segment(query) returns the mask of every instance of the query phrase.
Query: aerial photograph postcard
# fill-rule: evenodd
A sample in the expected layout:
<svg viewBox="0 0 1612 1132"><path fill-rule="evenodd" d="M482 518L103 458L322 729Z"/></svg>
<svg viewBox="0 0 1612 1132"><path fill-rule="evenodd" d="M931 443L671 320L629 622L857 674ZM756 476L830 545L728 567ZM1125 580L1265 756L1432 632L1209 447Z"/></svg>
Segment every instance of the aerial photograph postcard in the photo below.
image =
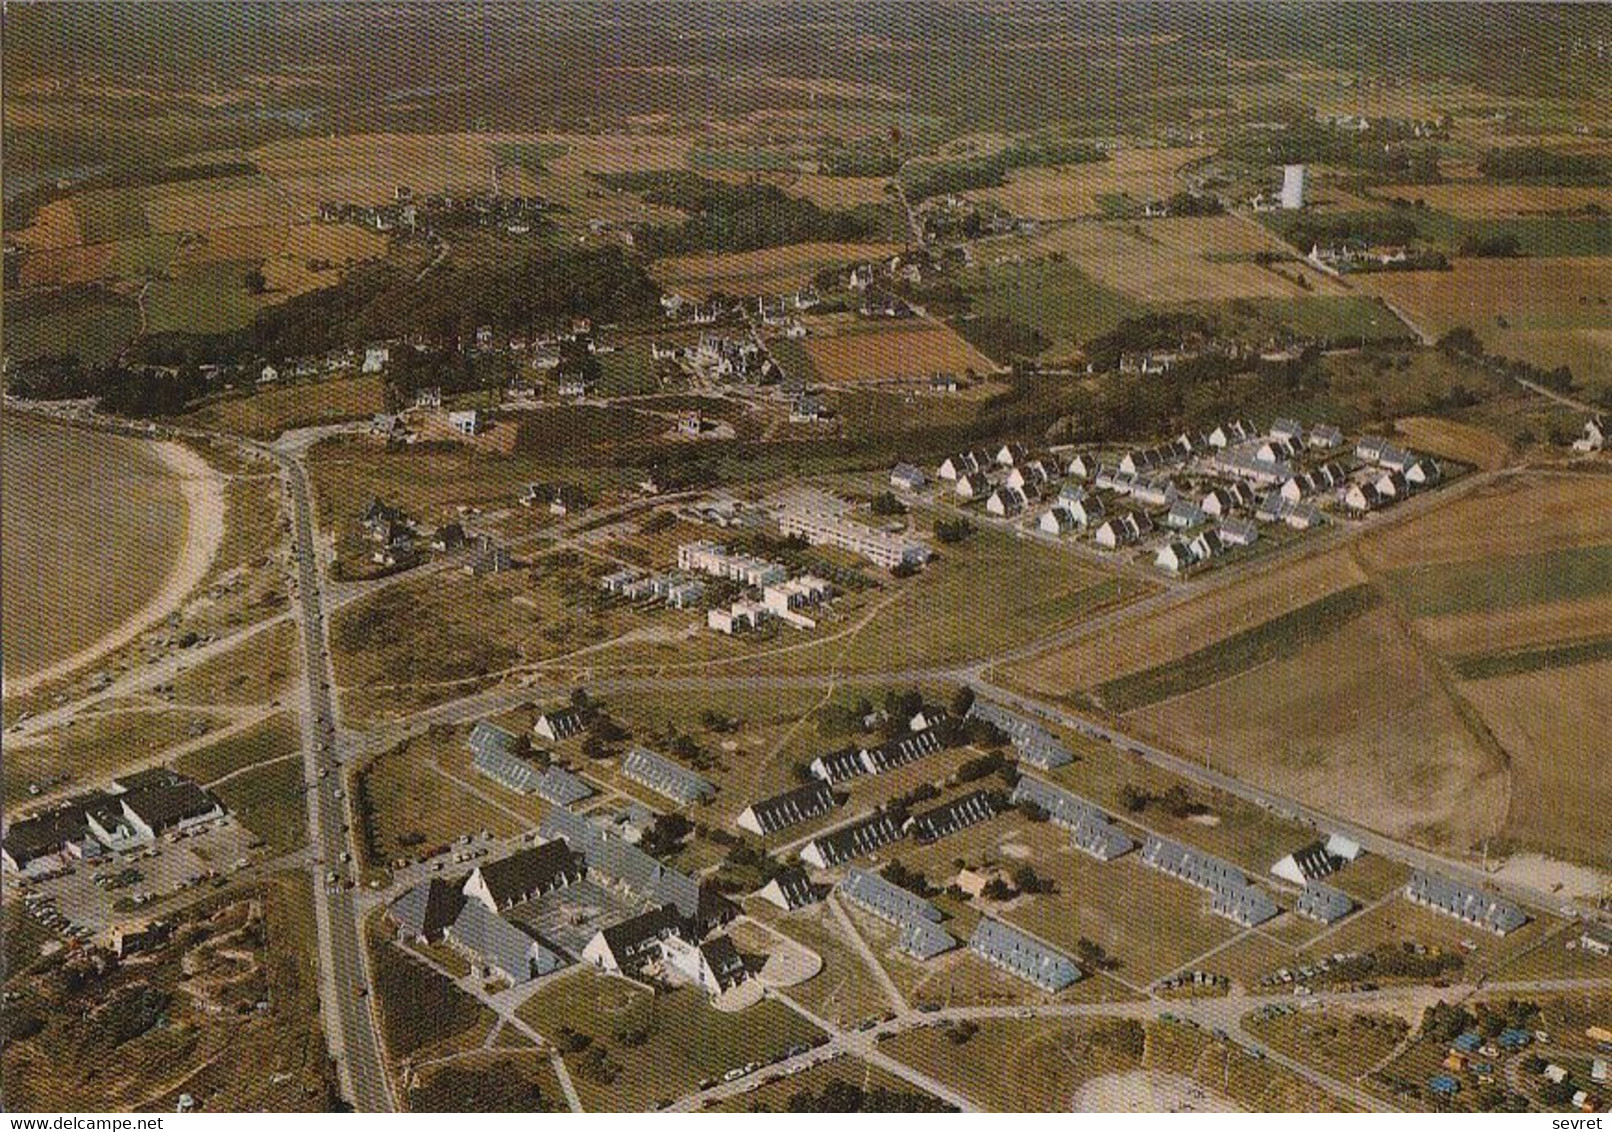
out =
<svg viewBox="0 0 1612 1132"><path fill-rule="evenodd" d="M0 661L0 1132L263 1131L305 1113L319 1131L457 1112L529 1132L532 1112L617 1128L712 1113L960 1114L1064 1114L1085 1132L1315 1115L1352 1132L1377 1119L1601 1132L1612 1093L1612 4L1337 0L0 0Z"/></svg>

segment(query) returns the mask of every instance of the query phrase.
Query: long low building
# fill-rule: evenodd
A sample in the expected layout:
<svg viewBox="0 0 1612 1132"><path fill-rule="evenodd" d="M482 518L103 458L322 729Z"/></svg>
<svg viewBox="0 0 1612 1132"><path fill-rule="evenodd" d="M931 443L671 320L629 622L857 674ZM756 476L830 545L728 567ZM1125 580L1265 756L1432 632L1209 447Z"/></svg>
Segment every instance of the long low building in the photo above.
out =
<svg viewBox="0 0 1612 1132"><path fill-rule="evenodd" d="M902 838L905 815L898 811L882 811L871 816L812 839L800 852L801 859L818 868L831 868L855 858L867 855Z"/></svg>
<svg viewBox="0 0 1612 1132"><path fill-rule="evenodd" d="M1243 872L1235 866L1211 855L1170 840L1149 836L1144 843L1142 858L1144 863L1209 893L1212 911L1245 927L1255 926L1276 916L1280 909L1266 892L1255 886Z"/></svg>
<svg viewBox="0 0 1612 1132"><path fill-rule="evenodd" d="M1062 788L1029 775L1021 775L1010 798L1014 805L1032 805L1043 811L1054 824L1069 831L1075 846L1100 861L1111 861L1134 850L1138 844L1098 806Z"/></svg>
<svg viewBox="0 0 1612 1132"><path fill-rule="evenodd" d="M884 569L893 569L899 566L921 566L931 557L930 548L920 541L865 525L847 517L801 505L789 505L781 511L778 518L780 532L786 537L800 536L813 545L828 545L862 556Z"/></svg>
<svg viewBox="0 0 1612 1132"><path fill-rule="evenodd" d="M920 844L928 844L971 826L994 818L999 812L997 797L987 790L979 790L964 795L918 814L910 820L909 830Z"/></svg>
<svg viewBox="0 0 1612 1132"><path fill-rule="evenodd" d="M740 813L735 823L740 827L761 836L767 836L781 829L823 816L833 811L838 803L829 784L822 781L814 781L773 797L753 803Z"/></svg>
<svg viewBox="0 0 1612 1132"><path fill-rule="evenodd" d="M1306 883L1303 890L1295 903L1295 910L1299 915L1324 924L1331 924L1349 914L1355 907L1353 899L1345 893L1332 886L1313 880Z"/></svg>
<svg viewBox="0 0 1612 1132"><path fill-rule="evenodd" d="M628 778L682 805L687 805L708 799L716 794L715 786L696 772L645 748L635 746L629 750L622 762L622 772Z"/></svg>
<svg viewBox="0 0 1612 1132"><path fill-rule="evenodd" d="M1020 931L992 918L983 917L978 923L969 943L970 950L994 966L1031 983L1049 993L1057 993L1079 980L1083 975L1074 960Z"/></svg>
<svg viewBox="0 0 1612 1132"><path fill-rule="evenodd" d="M928 959L951 950L957 946L957 940L941 926L942 914L931 902L869 871L852 867L837 889L844 898L898 928L897 945L899 949L920 960Z"/></svg>
<svg viewBox="0 0 1612 1132"><path fill-rule="evenodd" d="M976 698L970 706L967 717L988 723L1004 733L1014 745L1021 759L1046 771L1072 763L1073 753L1046 728L1022 715L996 704Z"/></svg>
<svg viewBox="0 0 1612 1132"><path fill-rule="evenodd" d="M629 842L608 833L588 818L557 806L549 809L540 826L540 835L547 841L563 839L573 850L582 854L589 870L656 902L674 904L681 915L690 918L702 917L704 892L697 880L664 864Z"/></svg>
<svg viewBox="0 0 1612 1132"><path fill-rule="evenodd" d="M1521 908L1511 902L1449 878L1419 871L1413 874L1404 892L1411 903L1434 910L1473 926L1504 936L1526 924L1528 918Z"/></svg>

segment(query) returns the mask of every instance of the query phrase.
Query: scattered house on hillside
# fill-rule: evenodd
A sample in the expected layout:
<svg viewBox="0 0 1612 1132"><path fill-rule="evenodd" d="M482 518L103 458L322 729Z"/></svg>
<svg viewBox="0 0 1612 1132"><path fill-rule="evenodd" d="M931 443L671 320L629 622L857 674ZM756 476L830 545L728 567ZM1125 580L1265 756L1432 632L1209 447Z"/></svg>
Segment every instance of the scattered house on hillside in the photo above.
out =
<svg viewBox="0 0 1612 1132"><path fill-rule="evenodd" d="M1572 451L1585 454L1600 452L1606 447L1605 425L1600 417L1592 417L1584 423L1581 435L1572 442Z"/></svg>

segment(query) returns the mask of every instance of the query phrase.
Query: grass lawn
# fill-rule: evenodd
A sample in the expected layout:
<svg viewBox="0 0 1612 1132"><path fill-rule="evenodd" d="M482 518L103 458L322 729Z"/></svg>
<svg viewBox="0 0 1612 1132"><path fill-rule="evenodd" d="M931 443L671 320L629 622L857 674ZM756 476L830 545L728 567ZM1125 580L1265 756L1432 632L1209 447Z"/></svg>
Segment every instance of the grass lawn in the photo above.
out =
<svg viewBox="0 0 1612 1132"><path fill-rule="evenodd" d="M661 387L657 366L646 345L633 343L621 347L613 352L597 356L601 370L598 393L605 396L624 396L659 392Z"/></svg>
<svg viewBox="0 0 1612 1132"><path fill-rule="evenodd" d="M387 1054L395 1061L467 1047L467 1038L482 1036L494 1021L493 1013L441 975L408 956L372 925L368 934L373 982L380 1016L380 1027Z"/></svg>
<svg viewBox="0 0 1612 1132"><path fill-rule="evenodd" d="M928 1097L917 1086L883 1069L857 1058L844 1056L814 1065L797 1075L771 1081L759 1087L708 1106L708 1111L729 1112L787 1112L792 1099L803 1094L820 1095L831 1083L848 1084L862 1090ZM865 1107L862 1111L874 1111Z"/></svg>
<svg viewBox="0 0 1612 1132"><path fill-rule="evenodd" d="M446 845L464 834L489 830L502 837L520 833L521 824L432 767L442 736L428 733L382 753L355 775L354 790L363 836L362 843L369 865L385 866L395 859Z"/></svg>
<svg viewBox="0 0 1612 1132"><path fill-rule="evenodd" d="M262 840L270 856L278 856L295 851L307 843L306 807L303 792L303 768L300 761L289 759L243 773L220 785L216 792L225 805L242 824Z"/></svg>
<svg viewBox="0 0 1612 1132"><path fill-rule="evenodd" d="M227 432L261 438L274 438L287 429L365 418L385 408L383 383L377 375L334 378L315 382L288 383L228 396L206 403L194 414L200 423Z"/></svg>
<svg viewBox="0 0 1612 1132"><path fill-rule="evenodd" d="M420 1071L408 1091L406 1102L409 1112L568 1112L565 1095L548 1055L529 1048L525 1052L489 1051L468 1054L452 1062L436 1064Z"/></svg>
<svg viewBox="0 0 1612 1132"><path fill-rule="evenodd" d="M591 1111L644 1111L697 1088L701 1080L720 1077L728 1070L754 1061L769 1062L791 1046L815 1042L822 1034L781 1002L767 999L735 1015L713 1010L702 992L687 987L656 995L630 982L584 969L546 984L521 1007L518 1014L552 1042L563 1026L588 1039L588 1048L565 1055L585 1108Z"/></svg>
<svg viewBox="0 0 1612 1132"><path fill-rule="evenodd" d="M289 713L279 713L244 731L238 732L216 743L185 754L175 761L175 770L205 784L242 769L296 752L300 747L300 731L294 716Z"/></svg>
<svg viewBox="0 0 1612 1132"><path fill-rule="evenodd" d="M300 636L294 623L286 621L254 635L244 644L184 672L172 681L174 697L179 701L203 704L247 704L268 702L286 690L300 663L296 649Z"/></svg>
<svg viewBox="0 0 1612 1132"><path fill-rule="evenodd" d="M820 955L824 966L811 980L787 990L790 996L817 1015L845 1029L867 1018L881 1015L893 1007L877 979L845 934L839 921L825 901L787 914L758 898L745 902L748 914Z"/></svg>
<svg viewBox="0 0 1612 1132"><path fill-rule="evenodd" d="M47 295L35 295L22 300L6 298L4 314L6 351L19 362L39 357L73 354L86 364L100 364L114 359L140 329L139 311L133 300L96 288L81 288Z"/></svg>

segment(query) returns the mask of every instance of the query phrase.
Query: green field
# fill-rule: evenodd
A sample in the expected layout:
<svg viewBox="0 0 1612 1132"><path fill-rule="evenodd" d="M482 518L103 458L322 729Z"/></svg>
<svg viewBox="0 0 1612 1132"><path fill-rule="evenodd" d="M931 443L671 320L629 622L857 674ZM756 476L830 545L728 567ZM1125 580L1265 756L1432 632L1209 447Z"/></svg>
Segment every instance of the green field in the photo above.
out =
<svg viewBox="0 0 1612 1132"><path fill-rule="evenodd" d="M1411 340L1413 333L1378 300L1358 295L1286 298L1243 298L1211 305L1208 311L1232 331L1256 337L1287 332L1306 338L1372 341Z"/></svg>
<svg viewBox="0 0 1612 1132"><path fill-rule="evenodd" d="M298 760L286 760L242 773L217 787L216 794L240 822L261 840L272 857L296 851L307 843L306 807L303 792L303 768Z"/></svg>
<svg viewBox="0 0 1612 1132"><path fill-rule="evenodd" d="M164 233L126 240L118 243L111 262L111 274L122 279L137 279L159 275L167 269L180 245L181 237L174 233Z"/></svg>
<svg viewBox="0 0 1612 1132"><path fill-rule="evenodd" d="M549 1040L565 1048L562 1026L585 1039L586 1048L565 1050L566 1061L585 1106L589 1111L644 1111L698 1088L699 1082L753 1061L769 1062L794 1045L817 1041L821 1033L782 1003L771 998L734 1015L711 1009L702 992L689 987L655 994L625 980L584 969L544 986L521 1007L518 1013Z"/></svg>
<svg viewBox="0 0 1612 1132"><path fill-rule="evenodd" d="M148 191L141 187L103 189L74 197L73 210L79 224L82 244L92 244L143 237L150 232L145 210Z"/></svg>
<svg viewBox="0 0 1612 1132"><path fill-rule="evenodd" d="M599 383L599 394L613 397L657 393L661 388L656 365L647 347L636 343L623 346L616 351L598 356L601 373Z"/></svg>
<svg viewBox="0 0 1612 1132"><path fill-rule="evenodd" d="M1396 598L1412 616L1422 617L1493 610L1612 594L1612 544L1555 550L1502 558L1488 558L1471 562L1429 564L1395 572L1388 577Z"/></svg>
<svg viewBox="0 0 1612 1132"><path fill-rule="evenodd" d="M1462 678L1477 680L1526 674L1532 672L1591 663L1612 659L1612 636L1590 641L1509 652L1486 654L1464 657L1455 661L1455 669Z"/></svg>
<svg viewBox="0 0 1612 1132"><path fill-rule="evenodd" d="M3 325L4 351L15 359L26 360L44 356L76 355L83 364L98 364L114 359L140 329L139 311L133 300L98 288L73 288L65 291L5 302Z"/></svg>
<svg viewBox="0 0 1612 1132"><path fill-rule="evenodd" d="M1081 343L1112 330L1124 318L1142 313L1143 305L1092 280L1071 261L1051 257L1030 263L997 265L981 269L968 278L967 284L977 314L1003 317L1036 330L1050 342L1042 357L1061 358L1072 355Z"/></svg>
<svg viewBox="0 0 1612 1132"><path fill-rule="evenodd" d="M175 770L204 784L248 767L296 752L300 745L300 735L293 716L281 712L256 725L213 744L183 755L175 763Z"/></svg>
<svg viewBox="0 0 1612 1132"><path fill-rule="evenodd" d="M1209 685L1288 655L1336 630L1373 607L1379 598L1369 586L1359 585L1329 595L1166 664L1104 682L1095 689L1106 708L1120 715Z"/></svg>
<svg viewBox="0 0 1612 1132"><path fill-rule="evenodd" d="M448 1043L489 1022L492 1016L478 1001L455 986L450 980L407 956L390 941L372 932L369 941L374 988L386 1050L394 1058L405 1058Z"/></svg>
<svg viewBox="0 0 1612 1132"><path fill-rule="evenodd" d="M152 282L146 302L149 329L154 332L168 331L203 334L228 332L248 325L256 315L260 301L246 291L245 275L255 264L245 261L226 261L193 266L177 278Z"/></svg>

